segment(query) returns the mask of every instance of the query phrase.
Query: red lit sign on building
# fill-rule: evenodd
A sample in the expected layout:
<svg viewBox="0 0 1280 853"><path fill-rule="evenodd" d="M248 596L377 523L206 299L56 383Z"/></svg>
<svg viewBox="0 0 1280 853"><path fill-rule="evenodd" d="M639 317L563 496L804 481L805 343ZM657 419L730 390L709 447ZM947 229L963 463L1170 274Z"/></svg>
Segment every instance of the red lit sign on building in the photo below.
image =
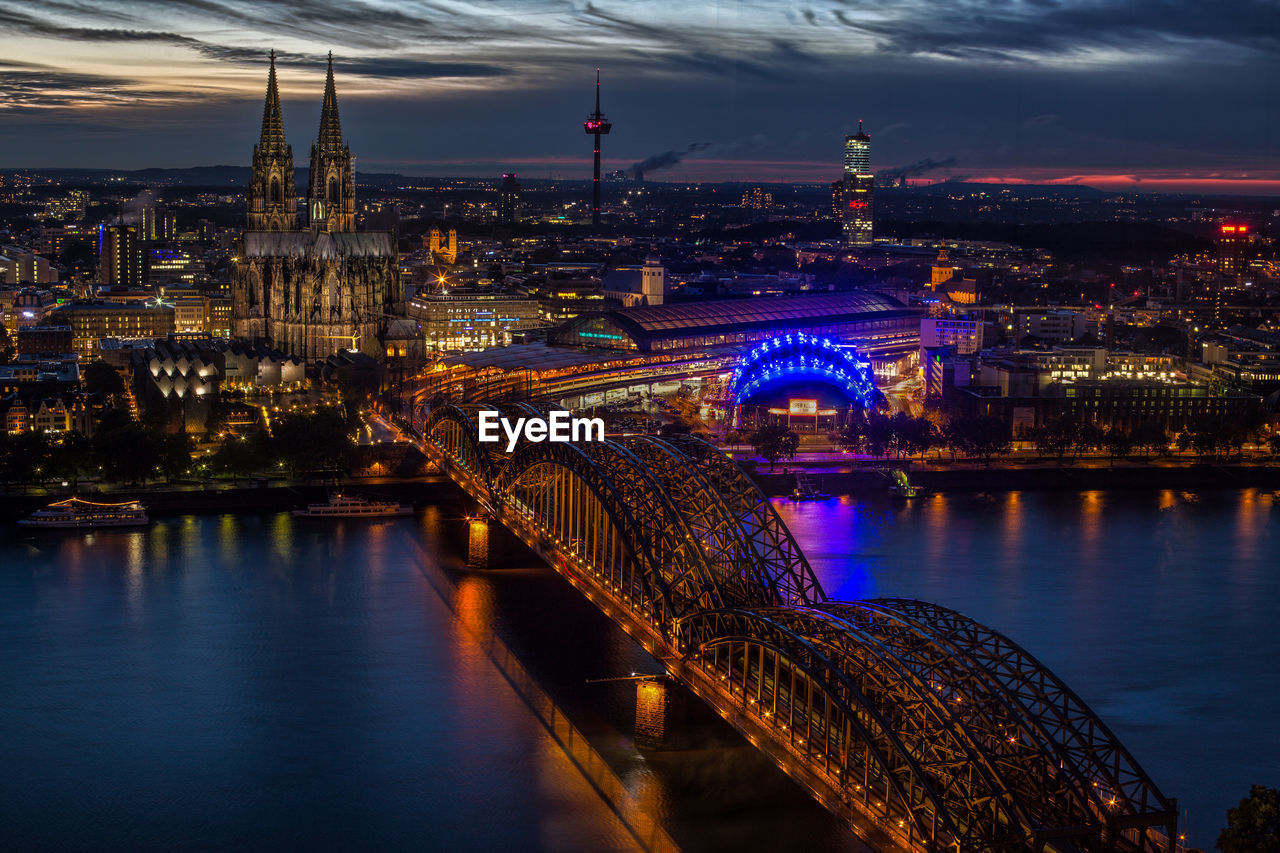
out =
<svg viewBox="0 0 1280 853"><path fill-rule="evenodd" d="M864 201L850 201L847 206L851 209L860 209L868 207L868 203Z"/></svg>

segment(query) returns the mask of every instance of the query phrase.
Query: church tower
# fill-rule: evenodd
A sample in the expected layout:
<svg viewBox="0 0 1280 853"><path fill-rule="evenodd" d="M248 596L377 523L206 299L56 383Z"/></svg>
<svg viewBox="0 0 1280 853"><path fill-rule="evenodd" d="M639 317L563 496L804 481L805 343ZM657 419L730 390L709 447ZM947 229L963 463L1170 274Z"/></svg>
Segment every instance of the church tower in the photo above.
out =
<svg viewBox="0 0 1280 853"><path fill-rule="evenodd" d="M333 72L332 52L328 58L328 69L318 138L311 151L307 205L310 228L314 232L355 232L355 212L353 158L342 137Z"/></svg>
<svg viewBox="0 0 1280 853"><path fill-rule="evenodd" d="M253 149L252 174L248 192L247 231L288 231L297 229L297 196L295 188L292 149L285 141L273 50L270 56L270 68L265 101L260 141Z"/></svg>

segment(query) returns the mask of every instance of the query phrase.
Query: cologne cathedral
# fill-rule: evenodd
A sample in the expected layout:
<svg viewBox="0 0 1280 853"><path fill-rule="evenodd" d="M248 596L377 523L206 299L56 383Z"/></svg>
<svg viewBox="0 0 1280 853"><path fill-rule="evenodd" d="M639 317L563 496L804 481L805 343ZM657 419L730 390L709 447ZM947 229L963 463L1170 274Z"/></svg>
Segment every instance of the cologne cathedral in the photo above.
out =
<svg viewBox="0 0 1280 853"><path fill-rule="evenodd" d="M311 148L304 226L300 228L292 150L285 140L273 53L271 59L260 140L254 149L247 207L247 226L241 240L232 280L233 335L268 345L311 362L351 347L378 358L394 317L403 314L395 235L387 231L356 231L353 157L342 136L330 53L318 138Z"/></svg>

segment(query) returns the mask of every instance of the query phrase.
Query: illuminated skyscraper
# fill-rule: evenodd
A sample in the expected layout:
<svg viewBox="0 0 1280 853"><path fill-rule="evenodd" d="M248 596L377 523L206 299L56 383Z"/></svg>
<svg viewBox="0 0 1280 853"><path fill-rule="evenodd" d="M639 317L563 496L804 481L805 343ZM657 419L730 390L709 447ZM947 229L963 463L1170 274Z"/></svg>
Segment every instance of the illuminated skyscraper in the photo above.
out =
<svg viewBox="0 0 1280 853"><path fill-rule="evenodd" d="M143 257L136 227L131 225L102 225L98 226L99 282L104 285L130 287L141 287L143 283Z"/></svg>
<svg viewBox="0 0 1280 853"><path fill-rule="evenodd" d="M1247 224L1235 224L1225 223L1220 226L1220 234L1217 240L1217 268L1225 276L1229 276L1239 279L1247 273L1250 265L1258 256L1256 239Z"/></svg>
<svg viewBox="0 0 1280 853"><path fill-rule="evenodd" d="M501 224L510 225L515 223L518 219L518 210L520 202L521 187L517 179L517 174L505 172L500 190L498 209L498 220Z"/></svg>
<svg viewBox="0 0 1280 853"><path fill-rule="evenodd" d="M860 120L857 134L846 136L843 191L840 195L842 231L844 246L868 246L872 244L873 192L874 177L870 165L870 136L864 132Z"/></svg>

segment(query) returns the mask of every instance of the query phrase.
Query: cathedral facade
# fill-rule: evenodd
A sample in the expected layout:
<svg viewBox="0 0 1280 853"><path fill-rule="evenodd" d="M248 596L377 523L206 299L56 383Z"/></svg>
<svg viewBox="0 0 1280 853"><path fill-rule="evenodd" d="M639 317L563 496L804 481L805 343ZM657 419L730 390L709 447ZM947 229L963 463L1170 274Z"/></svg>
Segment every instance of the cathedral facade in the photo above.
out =
<svg viewBox="0 0 1280 853"><path fill-rule="evenodd" d="M285 140L274 60L272 54L260 140L254 149L247 205L247 223L234 264L232 284L232 335L269 345L311 363L343 349L355 349L377 358L384 352L385 337L394 319L403 313L396 240L392 231L356 231L353 157L341 134L331 54L330 58L318 137L311 149L304 227L300 226L291 146Z"/></svg>

